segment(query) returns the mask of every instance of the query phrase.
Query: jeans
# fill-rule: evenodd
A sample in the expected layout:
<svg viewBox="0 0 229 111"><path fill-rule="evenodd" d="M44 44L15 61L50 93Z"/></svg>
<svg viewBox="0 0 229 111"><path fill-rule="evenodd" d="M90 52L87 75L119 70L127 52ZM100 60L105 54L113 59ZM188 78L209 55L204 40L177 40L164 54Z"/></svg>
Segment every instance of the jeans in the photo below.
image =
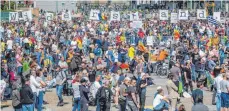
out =
<svg viewBox="0 0 229 111"><path fill-rule="evenodd" d="M34 111L34 105L32 104L22 104L22 111Z"/></svg>
<svg viewBox="0 0 229 111"><path fill-rule="evenodd" d="M136 105L133 101L127 101L126 111L138 111L138 109Z"/></svg>
<svg viewBox="0 0 229 111"><path fill-rule="evenodd" d="M22 71L22 66L19 66L17 69L17 75L21 75Z"/></svg>
<svg viewBox="0 0 229 111"><path fill-rule="evenodd" d="M100 111L101 110L100 107L99 100L96 100L96 111Z"/></svg>
<svg viewBox="0 0 229 111"><path fill-rule="evenodd" d="M80 98L74 98L74 103L72 111L80 111Z"/></svg>
<svg viewBox="0 0 229 111"><path fill-rule="evenodd" d="M59 101L59 102L63 100L62 95L63 89L63 85L57 85L56 87L56 91Z"/></svg>
<svg viewBox="0 0 229 111"><path fill-rule="evenodd" d="M216 107L217 111L220 111L221 107L221 93L216 93Z"/></svg>
<svg viewBox="0 0 229 111"><path fill-rule="evenodd" d="M34 100L33 107L37 108L37 93L35 92L33 92Z"/></svg>
<svg viewBox="0 0 229 111"><path fill-rule="evenodd" d="M163 99L160 104L159 104L153 109L156 111L162 111L164 109L168 109L169 108L169 104L165 101Z"/></svg>
<svg viewBox="0 0 229 111"><path fill-rule="evenodd" d="M42 111L42 107L43 103L44 92L43 91L39 91L39 94L37 98L37 111Z"/></svg>
<svg viewBox="0 0 229 111"><path fill-rule="evenodd" d="M146 95L145 97L146 93L142 93L141 95L140 93L140 110L138 111L144 111L145 103Z"/></svg>
<svg viewBox="0 0 229 111"><path fill-rule="evenodd" d="M126 100L125 100L120 101L119 99L119 111L126 111Z"/></svg>

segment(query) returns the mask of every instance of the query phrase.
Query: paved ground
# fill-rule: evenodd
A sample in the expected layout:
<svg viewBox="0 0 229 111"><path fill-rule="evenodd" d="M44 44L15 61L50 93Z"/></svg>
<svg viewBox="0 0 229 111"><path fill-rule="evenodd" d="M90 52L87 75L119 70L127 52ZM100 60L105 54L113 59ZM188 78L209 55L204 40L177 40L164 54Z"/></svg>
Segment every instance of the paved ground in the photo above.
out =
<svg viewBox="0 0 229 111"><path fill-rule="evenodd" d="M62 107L58 107L56 106L58 98L57 97L55 93L55 92L54 88L52 92L48 92L46 93L44 99L50 104L46 105L45 106L46 110L43 111L71 111L72 106L71 97L72 96L64 96L64 101L67 103ZM153 96L156 91L157 86L162 86L166 93L165 85L166 79L162 79L158 77L153 76L154 81L156 85L150 86L147 88L146 101L146 107L148 108L152 108L153 100ZM212 96L212 92L206 91L204 91L204 104L208 106L210 111L216 111L216 107L212 105L211 106ZM181 98L181 104L184 104L186 109L186 111L191 111L192 103L190 98ZM13 109L11 105L10 107L4 108L3 107L2 111L13 111ZM95 111L95 107L89 107L89 110L91 111ZM112 107L111 111L117 111L119 110L113 107ZM11 101L8 101L9 104L11 104Z"/></svg>

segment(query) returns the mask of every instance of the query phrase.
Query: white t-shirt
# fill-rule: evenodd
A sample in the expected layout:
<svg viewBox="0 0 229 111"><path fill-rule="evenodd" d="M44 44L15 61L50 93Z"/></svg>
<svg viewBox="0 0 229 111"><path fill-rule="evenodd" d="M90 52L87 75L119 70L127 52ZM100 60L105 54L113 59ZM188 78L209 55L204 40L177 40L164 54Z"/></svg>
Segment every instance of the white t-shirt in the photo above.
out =
<svg viewBox="0 0 229 111"><path fill-rule="evenodd" d="M11 36L11 32L12 34L11 30L8 29L7 31L8 37L9 39Z"/></svg>
<svg viewBox="0 0 229 111"><path fill-rule="evenodd" d="M99 82L97 81L95 81L92 86L91 89L92 95L95 99L96 94L98 90L101 86Z"/></svg>
<svg viewBox="0 0 229 111"><path fill-rule="evenodd" d="M13 46L13 41L11 40L7 40L7 49L11 50Z"/></svg>
<svg viewBox="0 0 229 111"><path fill-rule="evenodd" d="M153 102L153 107L155 107L161 103L161 101L164 97L162 95L158 94L157 95L154 99Z"/></svg>

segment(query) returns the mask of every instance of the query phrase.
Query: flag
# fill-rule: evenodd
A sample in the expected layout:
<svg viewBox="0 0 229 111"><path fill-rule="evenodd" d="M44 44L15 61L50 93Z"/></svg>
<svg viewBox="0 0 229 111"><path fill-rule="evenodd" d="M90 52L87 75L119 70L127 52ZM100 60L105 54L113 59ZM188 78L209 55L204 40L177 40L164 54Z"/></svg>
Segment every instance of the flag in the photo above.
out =
<svg viewBox="0 0 229 111"><path fill-rule="evenodd" d="M180 38L180 34L179 30L175 29L174 30L174 39L176 40Z"/></svg>
<svg viewBox="0 0 229 111"><path fill-rule="evenodd" d="M79 36L76 41L77 41L78 47L80 49L84 48L83 47L82 44L82 40Z"/></svg>
<svg viewBox="0 0 229 111"><path fill-rule="evenodd" d="M146 50L145 46L144 45L141 41L139 41L138 46L139 50L145 52Z"/></svg>
<svg viewBox="0 0 229 111"><path fill-rule="evenodd" d="M216 25L216 26L221 25L221 23L215 19L214 20L213 16L208 16L207 19L208 19L208 23L210 23Z"/></svg>

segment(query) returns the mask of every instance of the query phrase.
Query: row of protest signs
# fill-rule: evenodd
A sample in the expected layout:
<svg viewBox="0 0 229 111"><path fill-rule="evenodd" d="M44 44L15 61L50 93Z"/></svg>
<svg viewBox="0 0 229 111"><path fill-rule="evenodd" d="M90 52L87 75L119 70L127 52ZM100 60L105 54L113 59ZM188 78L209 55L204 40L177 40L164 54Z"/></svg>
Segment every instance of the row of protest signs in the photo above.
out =
<svg viewBox="0 0 229 111"><path fill-rule="evenodd" d="M172 24L173 23L177 23L178 20L189 20L189 11L187 10L179 10L179 12L177 13L170 13L170 15L168 10L159 10L159 19L162 20L169 20L169 17ZM22 11L20 12L10 12L9 15L9 21L19 21L17 20L31 21L33 18L31 11ZM121 16L120 12L111 11L110 17L110 21L119 21L121 20ZM100 20L99 15L101 12L98 10L91 10L89 18L91 20ZM206 10L202 9L197 9L197 13L196 18L199 19L207 19L207 17ZM141 20L140 15L139 17L139 12L132 12L134 13L129 13L129 20L132 21L137 21ZM66 12L62 12L62 20L67 21L73 20L72 19L72 15L70 11ZM54 19L54 14L52 13L46 13L45 15L46 21L50 21ZM214 12L212 17L218 21L220 21L220 16L221 12Z"/></svg>

